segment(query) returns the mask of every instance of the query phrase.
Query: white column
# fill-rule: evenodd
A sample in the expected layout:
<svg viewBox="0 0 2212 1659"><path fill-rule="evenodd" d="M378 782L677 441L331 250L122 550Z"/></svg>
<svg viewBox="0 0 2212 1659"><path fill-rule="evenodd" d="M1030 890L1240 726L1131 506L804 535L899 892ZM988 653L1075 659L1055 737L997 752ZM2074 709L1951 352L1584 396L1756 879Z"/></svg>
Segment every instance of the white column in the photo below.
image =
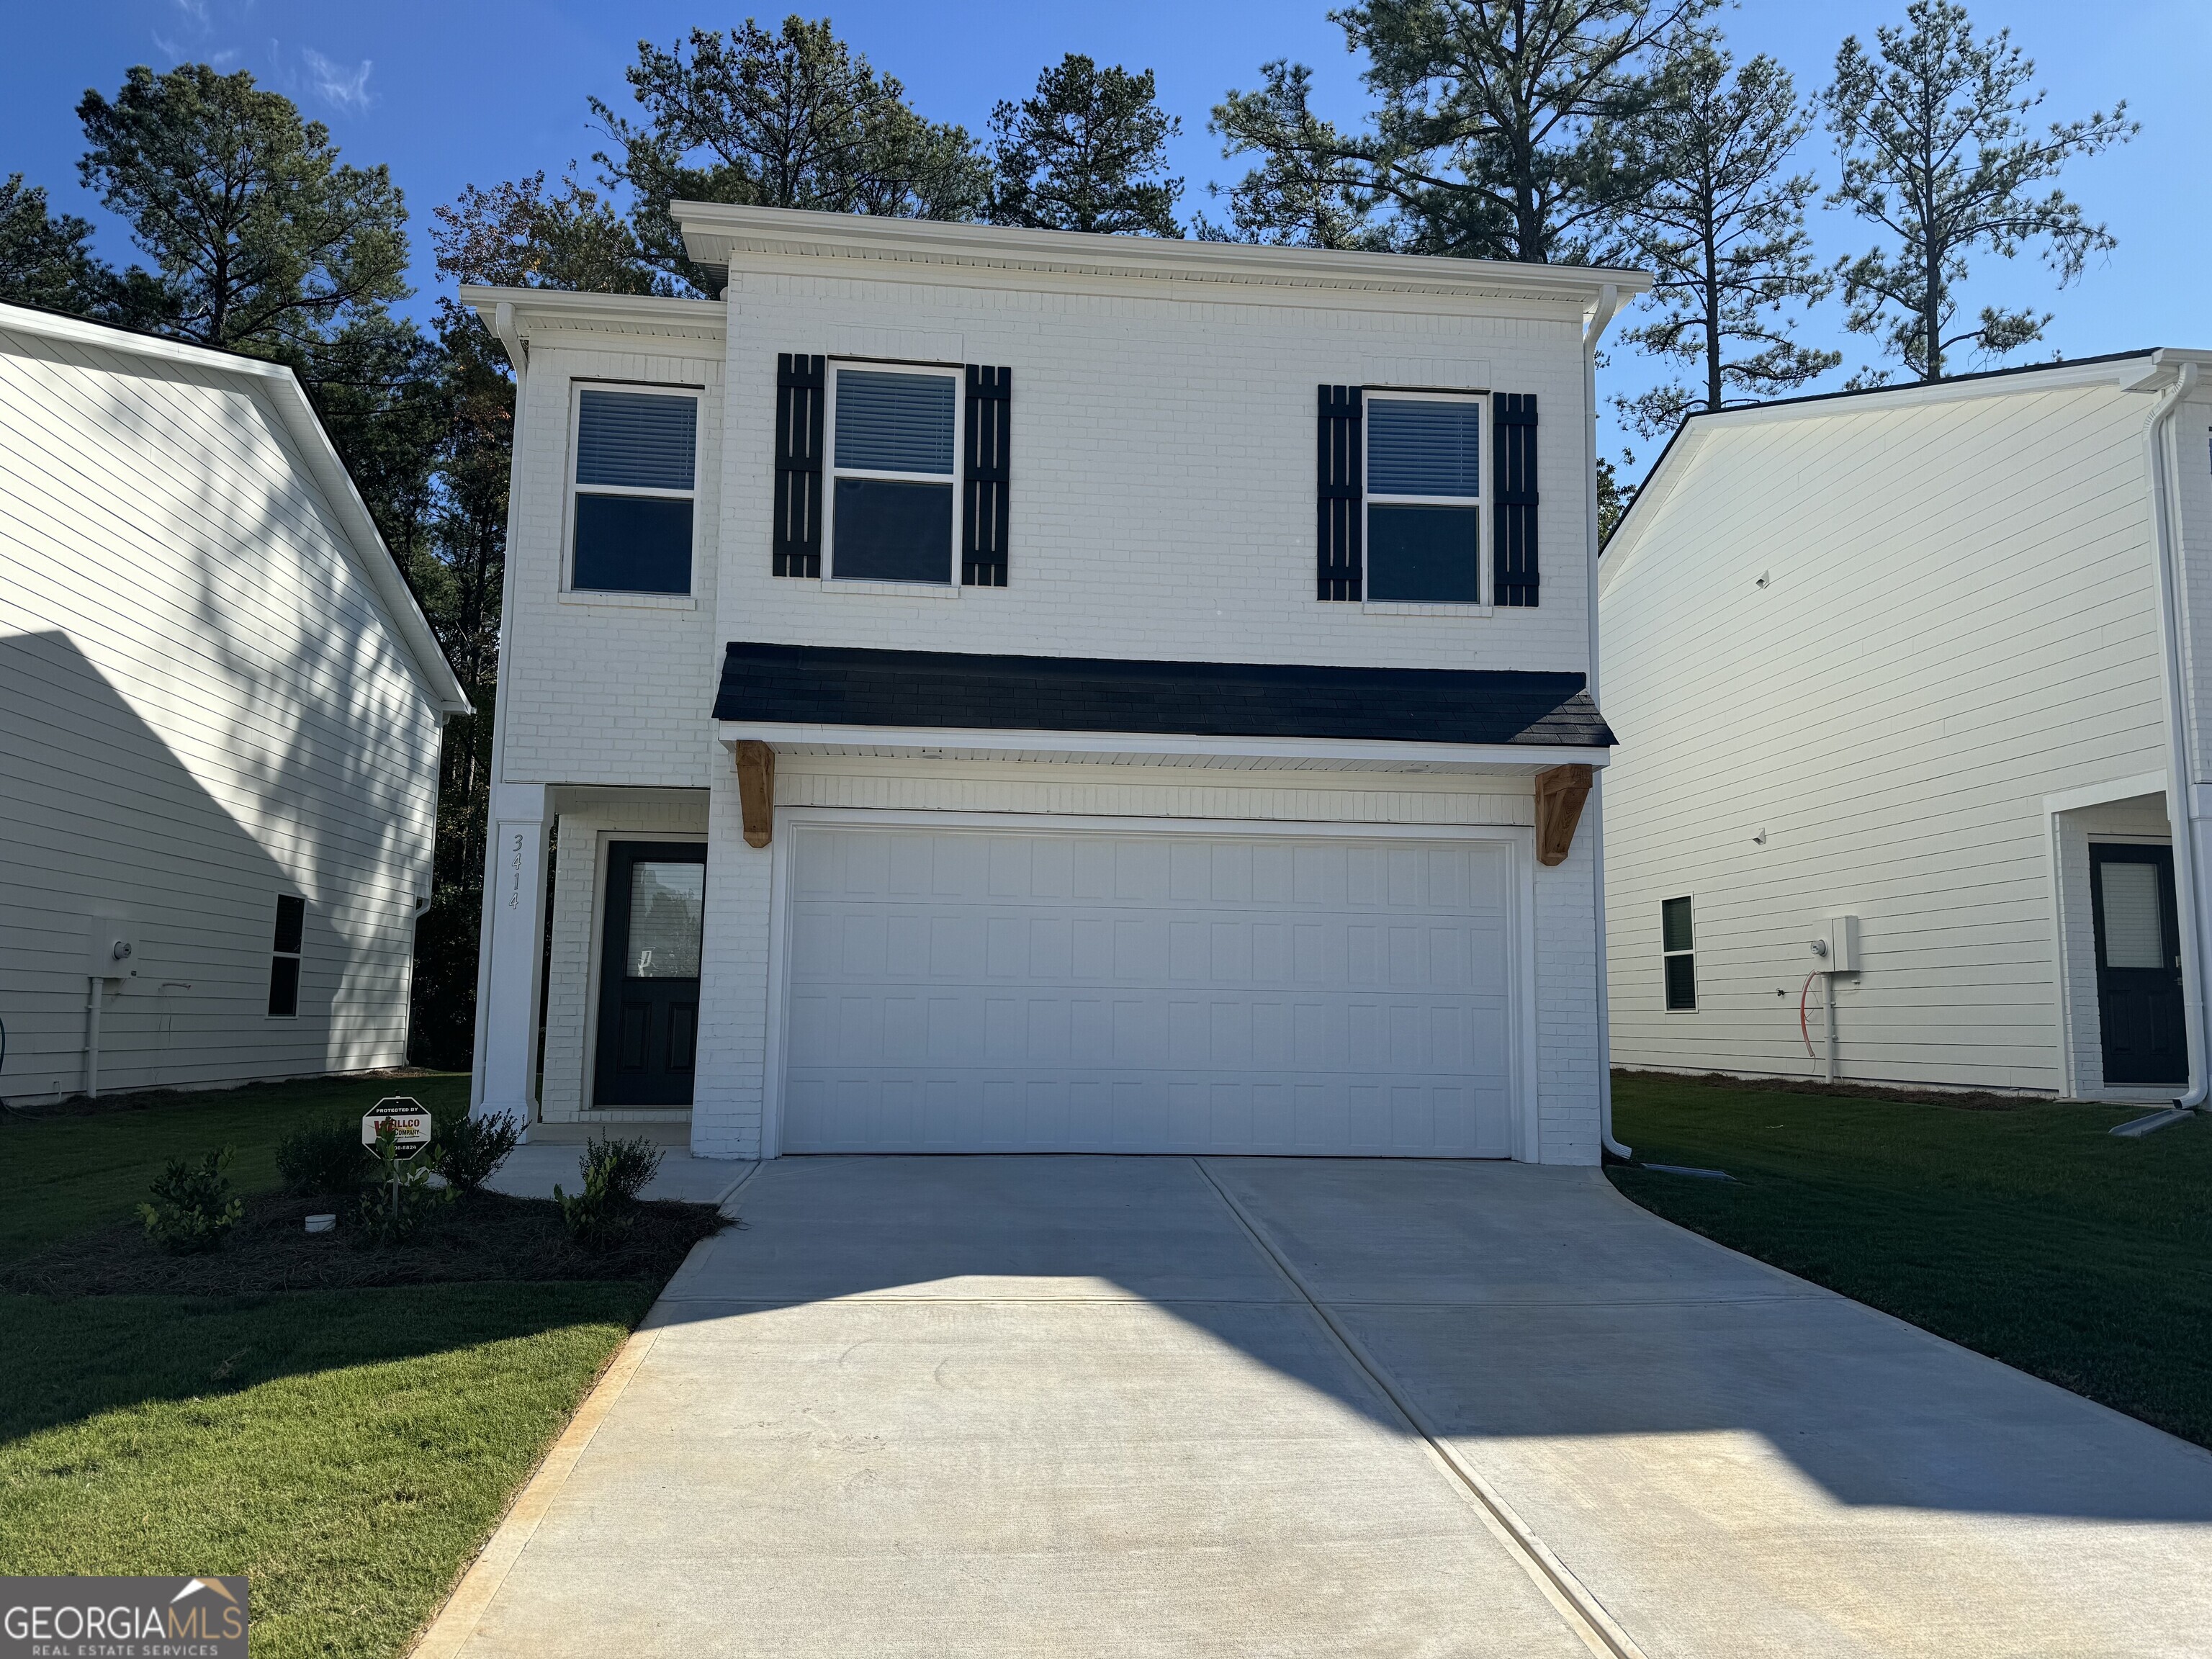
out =
<svg viewBox="0 0 2212 1659"><path fill-rule="evenodd" d="M477 1015L478 1073L473 1107L478 1114L511 1114L526 1126L535 1120L534 1079L538 1007L542 961L546 789L543 785L497 784L493 787Z"/></svg>

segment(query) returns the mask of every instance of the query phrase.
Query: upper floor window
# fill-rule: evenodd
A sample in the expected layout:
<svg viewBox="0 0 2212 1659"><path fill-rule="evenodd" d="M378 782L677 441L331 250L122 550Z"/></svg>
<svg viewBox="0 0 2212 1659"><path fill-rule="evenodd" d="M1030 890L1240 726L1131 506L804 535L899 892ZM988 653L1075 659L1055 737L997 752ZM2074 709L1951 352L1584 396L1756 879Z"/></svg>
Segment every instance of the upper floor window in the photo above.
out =
<svg viewBox="0 0 2212 1659"><path fill-rule="evenodd" d="M1485 400L1479 397L1394 393L1370 395L1365 409L1366 597L1374 601L1481 603L1485 522L1481 448Z"/></svg>
<svg viewBox="0 0 2212 1659"><path fill-rule="evenodd" d="M570 586L579 590L683 594L691 592L697 442L697 395L689 390L623 389L580 387L576 404Z"/></svg>
<svg viewBox="0 0 2212 1659"><path fill-rule="evenodd" d="M953 580L959 510L959 370L920 368L891 370L834 365L830 373L831 483L828 517L831 578L950 584Z"/></svg>

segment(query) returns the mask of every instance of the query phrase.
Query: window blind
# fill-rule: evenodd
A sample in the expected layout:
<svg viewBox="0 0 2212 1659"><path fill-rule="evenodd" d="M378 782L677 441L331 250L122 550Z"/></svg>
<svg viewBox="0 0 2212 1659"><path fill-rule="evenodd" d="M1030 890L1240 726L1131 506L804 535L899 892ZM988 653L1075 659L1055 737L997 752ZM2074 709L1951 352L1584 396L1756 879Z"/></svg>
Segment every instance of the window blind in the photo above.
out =
<svg viewBox="0 0 2212 1659"><path fill-rule="evenodd" d="M689 490L695 485L696 401L691 398L587 390L580 392L576 483L586 486Z"/></svg>
<svg viewBox="0 0 2212 1659"><path fill-rule="evenodd" d="M1395 400L1377 397L1368 399L1368 489L1370 495L1460 497L1480 496L1480 405L1469 402Z"/></svg>
<svg viewBox="0 0 2212 1659"><path fill-rule="evenodd" d="M955 441L955 382L947 376L840 370L836 383L836 465L842 468L946 475L953 471Z"/></svg>

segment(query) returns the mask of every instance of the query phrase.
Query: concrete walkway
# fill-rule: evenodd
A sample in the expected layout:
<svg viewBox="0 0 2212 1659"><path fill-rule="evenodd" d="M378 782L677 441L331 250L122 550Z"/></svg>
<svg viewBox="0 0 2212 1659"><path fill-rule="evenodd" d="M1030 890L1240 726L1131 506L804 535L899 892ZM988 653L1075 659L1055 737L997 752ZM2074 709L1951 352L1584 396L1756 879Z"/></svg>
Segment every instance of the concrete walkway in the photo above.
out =
<svg viewBox="0 0 2212 1659"><path fill-rule="evenodd" d="M689 1125L618 1124L597 1129L568 1125L533 1125L528 1143L511 1152L485 1184L492 1190L519 1197L549 1199L556 1184L573 1194L581 1188L580 1162L589 1139L599 1134L611 1139L641 1138L654 1141L663 1152L660 1165L641 1195L647 1199L719 1204L752 1170L751 1164L694 1157L689 1148Z"/></svg>
<svg viewBox="0 0 2212 1659"><path fill-rule="evenodd" d="M696 1250L418 1650L424 1655L2203 1655L2212 1627L2212 1455L1673 1228L1621 1200L1595 1172L1445 1163L1074 1158L786 1159L762 1167L731 1200L749 1223Z"/></svg>

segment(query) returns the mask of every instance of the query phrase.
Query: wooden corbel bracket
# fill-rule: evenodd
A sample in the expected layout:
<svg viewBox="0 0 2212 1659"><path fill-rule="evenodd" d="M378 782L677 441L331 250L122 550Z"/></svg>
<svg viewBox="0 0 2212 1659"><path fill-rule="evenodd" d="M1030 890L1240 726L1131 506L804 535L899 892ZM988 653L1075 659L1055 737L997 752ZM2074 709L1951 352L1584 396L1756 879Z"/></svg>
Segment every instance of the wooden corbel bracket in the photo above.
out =
<svg viewBox="0 0 2212 1659"><path fill-rule="evenodd" d="M1593 768L1586 763L1556 766L1537 774L1534 781L1537 857L1547 866L1557 866L1567 859L1581 814L1593 783Z"/></svg>
<svg viewBox="0 0 2212 1659"><path fill-rule="evenodd" d="M738 777L744 839L748 846L757 848L766 848L771 841L775 781L775 755L770 744L755 740L739 740L735 745L735 763Z"/></svg>

